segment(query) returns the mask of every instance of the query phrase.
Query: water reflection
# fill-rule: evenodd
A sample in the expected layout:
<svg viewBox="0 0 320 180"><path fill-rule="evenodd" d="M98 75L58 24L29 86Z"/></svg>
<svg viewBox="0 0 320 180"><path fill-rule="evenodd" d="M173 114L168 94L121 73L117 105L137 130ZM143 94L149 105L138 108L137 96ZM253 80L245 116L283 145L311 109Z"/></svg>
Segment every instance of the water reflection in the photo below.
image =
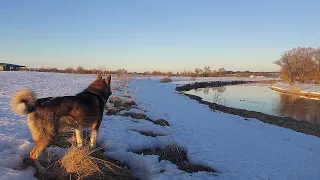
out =
<svg viewBox="0 0 320 180"><path fill-rule="evenodd" d="M208 88L202 88L194 90L188 91L187 93L199 96L203 98L203 100L231 107L250 110L280 116L287 117L291 117L295 119L300 120L307 121L311 123L320 125L320 100L315 100L302 98L298 96L293 96L285 94L281 94L274 91L270 90L268 86L264 85L237 85L235 86L227 86Z"/></svg>
<svg viewBox="0 0 320 180"><path fill-rule="evenodd" d="M280 116L292 117L299 120L304 120L314 124L320 124L320 101L318 100L307 99L296 96L283 94L279 94L280 98L280 100L278 104L278 108L276 108L277 114L282 115Z"/></svg>

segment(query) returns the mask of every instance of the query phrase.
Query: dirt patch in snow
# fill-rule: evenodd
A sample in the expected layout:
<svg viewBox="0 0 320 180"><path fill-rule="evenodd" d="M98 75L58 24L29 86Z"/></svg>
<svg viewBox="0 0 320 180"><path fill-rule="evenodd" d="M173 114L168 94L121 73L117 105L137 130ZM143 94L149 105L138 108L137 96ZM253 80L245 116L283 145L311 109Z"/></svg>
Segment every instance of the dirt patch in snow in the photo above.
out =
<svg viewBox="0 0 320 180"><path fill-rule="evenodd" d="M154 137L161 136L165 136L167 135L155 133L150 131L145 131L135 130L131 130L137 132L142 135L147 136Z"/></svg>
<svg viewBox="0 0 320 180"><path fill-rule="evenodd" d="M166 120L162 119L158 119L158 120L153 121L154 124L162 126L169 126L169 122Z"/></svg>
<svg viewBox="0 0 320 180"><path fill-rule="evenodd" d="M146 117L148 116L142 113L127 112L123 114L122 115L122 116L131 117L135 119L141 119L149 121L153 122L152 121L149 117Z"/></svg>
<svg viewBox="0 0 320 180"><path fill-rule="evenodd" d="M153 120L146 115L142 113L126 112L122 114L117 114L121 116L129 117L139 120L145 120L153 123L154 124L162 126L169 126L169 122L168 121L163 119Z"/></svg>
<svg viewBox="0 0 320 180"><path fill-rule="evenodd" d="M158 155L159 157L159 161L164 160L170 161L177 166L177 168L183 171L190 173L203 171L206 172L211 172L213 173L218 172L210 167L206 167L202 165L197 165L190 162L185 151L184 151L175 144L171 144L162 149L161 148L151 149L146 149L136 152L137 154L150 155Z"/></svg>

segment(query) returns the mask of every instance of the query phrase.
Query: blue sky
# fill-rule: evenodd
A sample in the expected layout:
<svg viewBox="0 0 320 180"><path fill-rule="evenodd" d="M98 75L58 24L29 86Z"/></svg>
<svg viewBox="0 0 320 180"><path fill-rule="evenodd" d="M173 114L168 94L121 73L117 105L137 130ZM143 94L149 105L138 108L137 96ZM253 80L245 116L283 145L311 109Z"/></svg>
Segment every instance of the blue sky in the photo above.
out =
<svg viewBox="0 0 320 180"><path fill-rule="evenodd" d="M164 0L158 1L146 0L92 1L28 1L2 0L0 4L0 62L18 63L32 67L56 67L61 68L82 66L86 68L97 68L101 67L113 69L123 68L133 71L151 71L155 70L170 71L193 70L197 67L202 68L207 65L214 69L224 68L230 70L272 71L279 68L272 63L285 51L298 46L320 47L320 0L301 1L285 0L256 1L252 0L233 1L229 0L224 1L206 0L193 1L183 0Z"/></svg>

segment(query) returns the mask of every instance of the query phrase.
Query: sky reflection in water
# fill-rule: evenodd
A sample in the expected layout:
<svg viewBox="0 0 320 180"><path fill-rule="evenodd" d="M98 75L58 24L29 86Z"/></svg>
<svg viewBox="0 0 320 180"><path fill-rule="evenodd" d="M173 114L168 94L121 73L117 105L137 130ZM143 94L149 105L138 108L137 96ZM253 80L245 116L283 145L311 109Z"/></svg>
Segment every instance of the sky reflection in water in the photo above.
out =
<svg viewBox="0 0 320 180"><path fill-rule="evenodd" d="M278 116L291 117L296 119L310 122L310 123L320 125L320 100L308 99L297 96L288 95L276 92L269 89L269 85L258 84L252 85L242 85L228 86L208 88L203 88L191 90L186 93L194 95L204 98L202 99L206 101L212 102L230 107L255 111Z"/></svg>

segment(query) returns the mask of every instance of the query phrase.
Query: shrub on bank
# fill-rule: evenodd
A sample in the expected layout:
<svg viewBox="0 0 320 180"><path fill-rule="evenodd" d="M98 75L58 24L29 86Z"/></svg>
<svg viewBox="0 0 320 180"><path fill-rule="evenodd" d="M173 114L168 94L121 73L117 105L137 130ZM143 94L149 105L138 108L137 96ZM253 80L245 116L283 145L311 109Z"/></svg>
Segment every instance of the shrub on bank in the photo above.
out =
<svg viewBox="0 0 320 180"><path fill-rule="evenodd" d="M169 77L165 77L160 80L161 83L165 83L172 82L172 79Z"/></svg>

